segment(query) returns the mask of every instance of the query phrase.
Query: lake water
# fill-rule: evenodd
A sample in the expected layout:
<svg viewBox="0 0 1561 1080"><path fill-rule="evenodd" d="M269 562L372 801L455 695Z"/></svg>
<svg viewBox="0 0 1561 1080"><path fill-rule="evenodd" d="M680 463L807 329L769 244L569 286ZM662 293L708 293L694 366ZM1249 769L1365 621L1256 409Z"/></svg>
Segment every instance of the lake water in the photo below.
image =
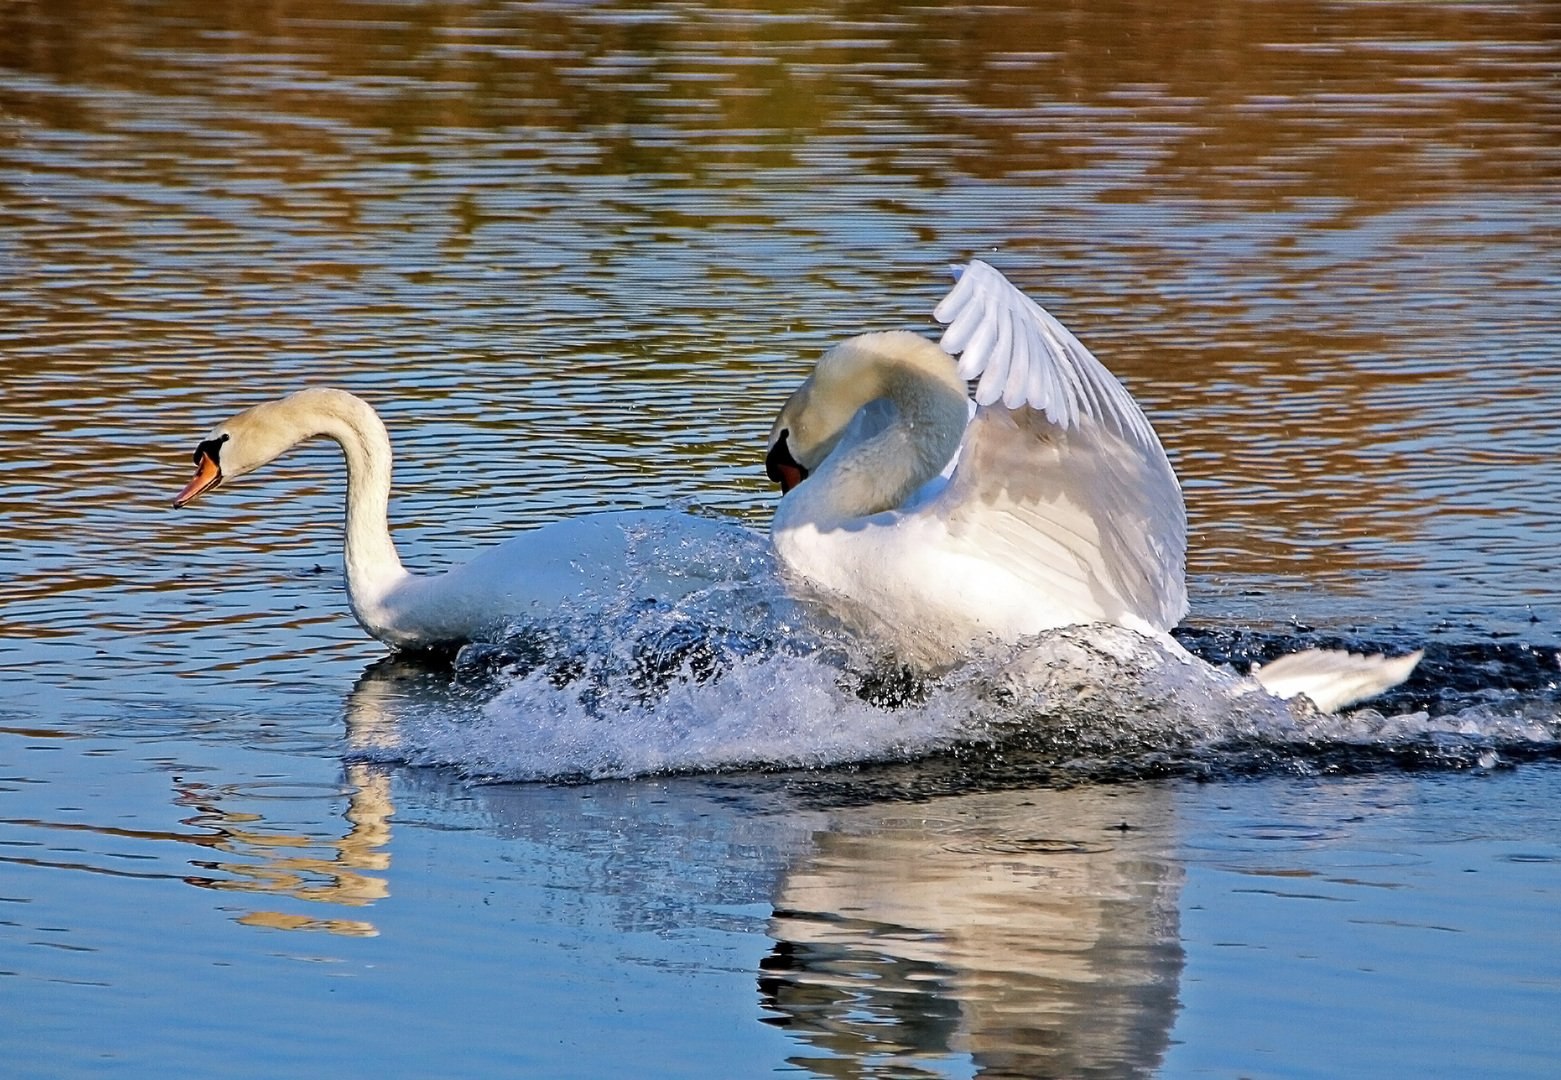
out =
<svg viewBox="0 0 1561 1080"><path fill-rule="evenodd" d="M858 5L128 0L21 0L0 9L0 1037L7 1075L883 1077L1553 1075L1561 1058L1561 464L1561 144L1556 137L1561 18L1550 3L1084 3L956 8ZM1085 711L1012 708L989 670L906 687L890 707L820 657L719 647L721 678L634 684L628 655L671 631L668 612L627 612L574 640L587 679L391 659L352 622L340 583L341 460L322 442L177 514L167 507L204 432L242 407L311 383L350 388L382 410L398 454L392 524L408 564L431 569L520 530L589 510L674 506L764 529L776 501L760 460L772 414L824 347L865 329L930 329L951 260L987 258L1078 333L1144 404L1183 480L1191 523L1189 647L1234 665L1314 643L1429 652L1416 677L1370 710L1306 723L1235 710L1201 684L1116 682Z"/></svg>

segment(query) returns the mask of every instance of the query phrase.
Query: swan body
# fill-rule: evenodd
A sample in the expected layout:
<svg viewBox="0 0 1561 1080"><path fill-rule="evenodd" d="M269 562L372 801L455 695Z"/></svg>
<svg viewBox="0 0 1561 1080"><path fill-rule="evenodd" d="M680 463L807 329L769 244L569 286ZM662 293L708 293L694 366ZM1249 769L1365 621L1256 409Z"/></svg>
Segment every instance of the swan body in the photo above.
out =
<svg viewBox="0 0 1561 1080"><path fill-rule="evenodd" d="M976 261L937 311L951 325L941 346L908 331L861 335L829 351L783 408L769 436L771 472L788 487L775 514L771 535L783 566L812 589L849 600L851 608L899 636L901 647L934 662L956 658L984 640L1005 641L1073 624L1108 622L1149 634L1169 630L1187 611L1184 577L1186 522L1179 484L1158 439L1131 395L1071 335L986 265ZM979 378L973 402L967 396L966 379ZM964 348L962 365L949 354Z"/></svg>
<svg viewBox="0 0 1561 1080"><path fill-rule="evenodd" d="M1009 644L1038 633L1078 624L1112 624L1161 639L1179 654L1185 652L1166 633L1187 613L1185 505L1176 475L1149 421L1127 390L1068 330L984 262L971 261L933 315L947 327L939 344L907 331L859 335L828 351L783 407L768 436L767 471L784 489L772 525L773 547L788 578L847 622L881 637L910 660L948 665L987 644ZM1276 687L1337 707L1403 681L1417 657L1388 671L1383 660L1312 649L1308 665L1269 664Z"/></svg>
<svg viewBox="0 0 1561 1080"><path fill-rule="evenodd" d="M440 574L412 574L402 564L389 532L387 517L391 478L391 446L385 427L371 405L343 390L312 388L250 408L213 429L195 450L196 475L174 500L174 507L184 507L206 492L263 466L300 443L321 435L337 442L345 455L348 476L345 539L346 585L353 615L366 632L395 649L440 647L466 642L503 628L507 622L546 617L562 608L634 598L672 600L709 583L743 575L745 554L753 549L748 529L670 511L608 512L567 519L516 536Z"/></svg>

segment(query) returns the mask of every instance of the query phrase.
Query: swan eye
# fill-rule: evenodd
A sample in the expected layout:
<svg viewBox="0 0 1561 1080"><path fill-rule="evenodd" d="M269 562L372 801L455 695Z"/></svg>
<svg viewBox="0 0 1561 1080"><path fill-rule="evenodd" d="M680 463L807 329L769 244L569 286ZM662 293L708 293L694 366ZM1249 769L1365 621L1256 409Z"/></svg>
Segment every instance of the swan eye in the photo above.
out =
<svg viewBox="0 0 1561 1080"><path fill-rule="evenodd" d="M220 448L231 437L225 433L218 438L205 440L198 445L193 455L193 461L197 466L201 464L203 457L209 457L213 463L219 462Z"/></svg>

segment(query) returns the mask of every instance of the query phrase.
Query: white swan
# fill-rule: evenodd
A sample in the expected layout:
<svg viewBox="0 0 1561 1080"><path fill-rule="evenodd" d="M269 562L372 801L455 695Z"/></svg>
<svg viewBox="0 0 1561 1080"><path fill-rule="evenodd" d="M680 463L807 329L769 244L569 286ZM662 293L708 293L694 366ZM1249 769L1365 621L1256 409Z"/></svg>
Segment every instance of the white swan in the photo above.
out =
<svg viewBox="0 0 1561 1080"><path fill-rule="evenodd" d="M910 332L867 334L848 340L824 355L781 411L768 438L767 472L784 490L772 524L773 544L784 568L849 622L887 639L901 653L932 664L947 664L990 642L1010 643L1035 633L1077 624L1110 623L1162 638L1188 611L1185 584L1186 518L1180 486L1157 436L1132 396L1071 333L988 264L972 260L933 315L948 326L939 345ZM1305 693L1323 708L1337 708L1402 682L1420 656L1390 661L1311 649L1304 664L1288 656L1253 674L1283 696Z"/></svg>
<svg viewBox="0 0 1561 1080"><path fill-rule="evenodd" d="M711 583L743 577L754 567L754 534L740 526L668 511L609 512L568 519L516 536L441 574L420 576L405 570L388 531L387 512L391 479L391 446L385 427L371 405L343 390L312 388L250 408L213 429L195 450L196 475L173 500L177 509L222 484L256 470L307 439L321 435L337 442L345 454L348 476L345 533L346 584L353 615L369 634L395 649L456 645L500 629L509 621L548 616L566 606L578 615L583 606L636 598L670 600Z"/></svg>

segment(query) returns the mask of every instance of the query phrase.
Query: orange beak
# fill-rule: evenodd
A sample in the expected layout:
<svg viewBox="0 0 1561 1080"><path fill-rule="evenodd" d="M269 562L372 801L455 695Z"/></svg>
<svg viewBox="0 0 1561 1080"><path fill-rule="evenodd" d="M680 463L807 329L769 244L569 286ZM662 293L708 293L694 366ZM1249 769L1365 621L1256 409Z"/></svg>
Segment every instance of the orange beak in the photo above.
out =
<svg viewBox="0 0 1561 1080"><path fill-rule="evenodd" d="M190 481L175 497L172 504L174 508L181 508L193 501L205 492L218 486L222 479L221 471L216 461L209 454L201 453L198 459L196 473Z"/></svg>

